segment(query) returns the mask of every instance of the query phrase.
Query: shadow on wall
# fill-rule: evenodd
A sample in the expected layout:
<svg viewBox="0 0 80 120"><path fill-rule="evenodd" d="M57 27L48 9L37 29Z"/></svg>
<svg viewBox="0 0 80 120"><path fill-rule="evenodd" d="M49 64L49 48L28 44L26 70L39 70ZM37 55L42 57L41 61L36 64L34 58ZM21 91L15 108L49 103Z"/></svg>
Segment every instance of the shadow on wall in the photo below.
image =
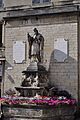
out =
<svg viewBox="0 0 80 120"><path fill-rule="evenodd" d="M51 85L53 85L61 89L63 89L69 91L69 93L70 93L74 94L74 90L75 91L74 89L78 89L76 88L77 76L77 61L73 58L68 55L68 57L64 52L57 50L56 51L54 50L51 55L50 59L49 70L49 78ZM65 59L63 58L67 58L63 61L61 61L61 60ZM58 60L55 60L55 56L56 58ZM56 56L54 55L56 54ZM54 53L55 51L55 54Z"/></svg>
<svg viewBox="0 0 80 120"><path fill-rule="evenodd" d="M13 68L13 67L10 63L6 61L5 66L5 70L12 70ZM15 84L15 82L11 75L7 73L7 77L9 81L13 84Z"/></svg>
<svg viewBox="0 0 80 120"><path fill-rule="evenodd" d="M13 66L7 61L6 60L5 66L5 70L7 70L13 68Z"/></svg>

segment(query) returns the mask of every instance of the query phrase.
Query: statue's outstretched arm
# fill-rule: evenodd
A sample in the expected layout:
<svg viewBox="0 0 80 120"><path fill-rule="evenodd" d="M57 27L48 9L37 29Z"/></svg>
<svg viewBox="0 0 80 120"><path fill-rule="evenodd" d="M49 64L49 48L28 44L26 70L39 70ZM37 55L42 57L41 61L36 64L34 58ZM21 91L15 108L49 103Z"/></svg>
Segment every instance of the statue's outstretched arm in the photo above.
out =
<svg viewBox="0 0 80 120"><path fill-rule="evenodd" d="M27 34L28 38L29 48L29 57L31 60L31 49L33 41L33 37L31 37L29 33Z"/></svg>
<svg viewBox="0 0 80 120"><path fill-rule="evenodd" d="M29 33L27 34L28 38L28 42L31 43L32 43L34 39L33 38Z"/></svg>

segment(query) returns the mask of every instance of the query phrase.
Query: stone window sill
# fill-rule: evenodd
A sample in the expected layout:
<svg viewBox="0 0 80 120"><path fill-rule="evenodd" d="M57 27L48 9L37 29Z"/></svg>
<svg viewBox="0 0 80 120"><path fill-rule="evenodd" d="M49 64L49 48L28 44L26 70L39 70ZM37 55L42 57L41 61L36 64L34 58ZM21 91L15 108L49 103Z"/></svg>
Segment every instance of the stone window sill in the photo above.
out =
<svg viewBox="0 0 80 120"><path fill-rule="evenodd" d="M34 3L32 4L32 8L36 8L45 7L51 7L53 4L53 2L46 2L44 3Z"/></svg>

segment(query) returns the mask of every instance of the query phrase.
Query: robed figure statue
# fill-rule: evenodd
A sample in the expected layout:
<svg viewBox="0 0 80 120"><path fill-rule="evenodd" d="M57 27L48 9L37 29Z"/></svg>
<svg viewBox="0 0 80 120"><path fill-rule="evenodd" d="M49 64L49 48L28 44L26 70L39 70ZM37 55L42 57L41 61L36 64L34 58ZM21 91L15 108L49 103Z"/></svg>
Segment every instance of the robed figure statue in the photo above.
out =
<svg viewBox="0 0 80 120"><path fill-rule="evenodd" d="M44 39L42 35L40 34L36 28L34 28L34 36L32 36L34 37L30 36L29 32L28 35L29 49L29 59L33 58L32 57L37 60L39 61L37 62L42 62L43 60L43 53L44 43Z"/></svg>

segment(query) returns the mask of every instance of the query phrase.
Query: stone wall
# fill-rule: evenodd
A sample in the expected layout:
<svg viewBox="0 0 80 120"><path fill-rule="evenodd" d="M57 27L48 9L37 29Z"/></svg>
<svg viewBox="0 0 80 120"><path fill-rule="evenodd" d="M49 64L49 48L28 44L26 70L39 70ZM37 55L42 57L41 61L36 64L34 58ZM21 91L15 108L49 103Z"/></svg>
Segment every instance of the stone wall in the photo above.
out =
<svg viewBox="0 0 80 120"><path fill-rule="evenodd" d="M12 1L13 0L6 0L8 1L4 0L3 3L4 1L4 7L7 7L5 8L10 7L15 7L13 8L17 7L15 8L25 6L30 7L35 5L32 5L32 0L26 0L28 1L24 0L18 0L20 1L16 0ZM52 5L56 6L57 5L62 5L75 3L79 3L79 0L51 0ZM40 4L39 3L40 7L42 5L43 7L43 4ZM47 4L45 3L44 3L45 6ZM37 5L38 5L38 4L37 4Z"/></svg>
<svg viewBox="0 0 80 120"><path fill-rule="evenodd" d="M4 0L3 3L4 1L4 7L10 7L17 6L15 7L20 6L26 6L24 5L28 6L32 4L32 0L26 0L28 1L24 0L13 0L15 1L11 0L6 0L8 1Z"/></svg>
<svg viewBox="0 0 80 120"><path fill-rule="evenodd" d="M20 86L20 85L22 81L22 74L21 72L26 69L29 64L28 53L28 52L27 33L29 32L32 36L33 34L33 28L35 28L35 26L44 37L45 42L44 45L44 62L49 72L49 79L51 83L61 89L64 89L70 92L74 98L75 97L77 100L77 92L78 88L77 87L78 83L78 79L77 58L78 54L77 53L77 19L75 15L66 14L68 15L62 14L64 15L44 16L32 17L30 18L19 20L18 19L10 21L7 21L5 27L5 40L4 42L6 47L5 50L6 61L5 66L5 76L4 87L4 91L10 88L14 88L16 86ZM54 42L56 39L60 39L63 38L69 41L68 51L68 56L67 60L61 63L57 62L55 62L54 57ZM15 64L13 61L13 41L22 41L26 42L26 58L24 64ZM11 69L8 68L11 67ZM45 62L46 60L46 64Z"/></svg>

